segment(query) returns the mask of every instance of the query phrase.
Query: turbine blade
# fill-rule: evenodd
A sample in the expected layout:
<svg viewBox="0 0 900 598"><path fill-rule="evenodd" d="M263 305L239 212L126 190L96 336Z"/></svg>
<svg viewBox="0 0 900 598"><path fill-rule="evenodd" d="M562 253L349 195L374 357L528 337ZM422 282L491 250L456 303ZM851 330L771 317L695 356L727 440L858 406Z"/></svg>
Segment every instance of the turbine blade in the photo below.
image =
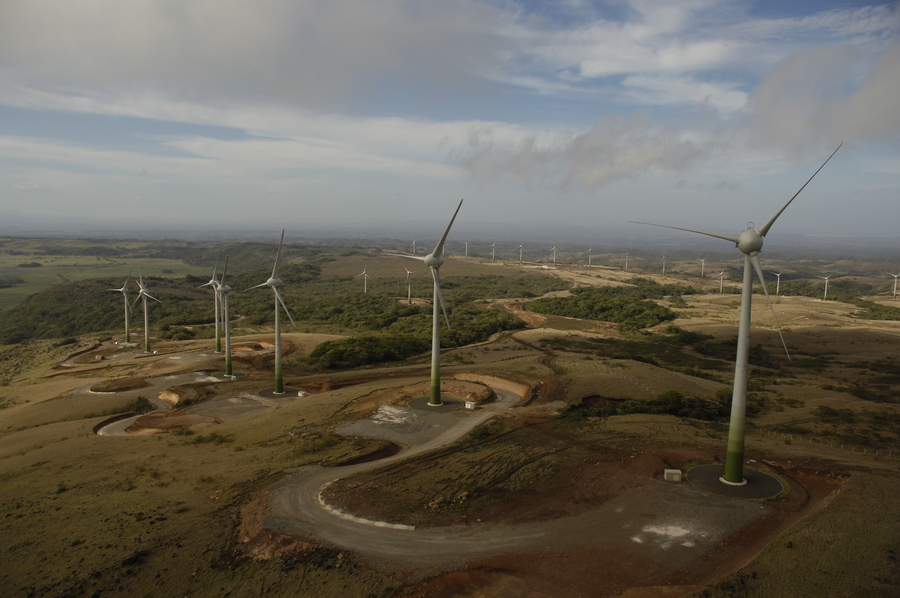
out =
<svg viewBox="0 0 900 598"><path fill-rule="evenodd" d="M402 257L410 259L415 259L420 261L424 261L426 257L422 256L415 256L407 254L406 254L387 253L386 256L398 257Z"/></svg>
<svg viewBox="0 0 900 598"><path fill-rule="evenodd" d="M155 301L162 303L160 300L146 293L144 293L144 296Z"/></svg>
<svg viewBox="0 0 900 598"><path fill-rule="evenodd" d="M627 221L630 223L634 223L655 226L699 234L721 239L735 243L736 246L740 236L736 234L724 234L702 231L671 226L637 221Z"/></svg>
<svg viewBox="0 0 900 598"><path fill-rule="evenodd" d="M444 301L442 295L440 288L439 272L438 268L431 267L431 271L435 282L435 292L436 298L439 302L448 328L449 330L451 328L447 314Z"/></svg>
<svg viewBox="0 0 900 598"><path fill-rule="evenodd" d="M263 283L249 288L245 290L250 290L258 288L266 287L268 285L265 283Z"/></svg>
<svg viewBox="0 0 900 598"><path fill-rule="evenodd" d="M278 270L279 262L283 244L283 240L285 231L283 229L279 246L275 261L271 278L278 278Z"/></svg>
<svg viewBox="0 0 900 598"><path fill-rule="evenodd" d="M781 214L818 173L840 148L842 146L842 142L810 178L794 195L764 226L758 230L759 234L764 237L765 237L770 228Z"/></svg>
<svg viewBox="0 0 900 598"><path fill-rule="evenodd" d="M774 321L788 360L792 361L782 334L773 305L768 294L764 277L757 255L748 256L753 267L762 285L764 293L773 316Z"/></svg>
<svg viewBox="0 0 900 598"><path fill-rule="evenodd" d="M278 287L273 287L273 289L277 298L284 310L286 314L291 322L292 326L297 327L293 320L289 311L282 297L277 288Z"/></svg>
<svg viewBox="0 0 900 598"><path fill-rule="evenodd" d="M460 208L463 202L462 198L445 232L436 246L434 252L431 254L436 257L440 257L442 254L445 241L454 222Z"/></svg>

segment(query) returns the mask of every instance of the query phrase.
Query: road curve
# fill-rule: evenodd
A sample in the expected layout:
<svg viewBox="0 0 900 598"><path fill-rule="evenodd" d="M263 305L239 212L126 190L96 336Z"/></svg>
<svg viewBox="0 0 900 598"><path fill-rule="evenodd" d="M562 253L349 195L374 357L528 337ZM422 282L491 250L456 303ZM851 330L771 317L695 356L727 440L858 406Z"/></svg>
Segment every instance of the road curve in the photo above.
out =
<svg viewBox="0 0 900 598"><path fill-rule="evenodd" d="M596 509L574 516L517 525L483 523L435 528L386 527L374 522L367 522L327 507L320 498L321 491L330 483L357 473L432 450L456 441L475 427L513 405L520 398L513 393L494 389L500 400L465 419L457 426L426 443L381 460L344 467L315 469L291 476L274 485L269 502L270 515L263 522L267 528L317 540L323 543L349 549L369 558L399 566L445 570L494 555L556 550L566 551L581 548L625 549L631 557L646 561L660 569L684 568L714 549L719 543L745 525L771 512L766 506L719 497L701 496L691 487L661 484L629 489Z"/></svg>

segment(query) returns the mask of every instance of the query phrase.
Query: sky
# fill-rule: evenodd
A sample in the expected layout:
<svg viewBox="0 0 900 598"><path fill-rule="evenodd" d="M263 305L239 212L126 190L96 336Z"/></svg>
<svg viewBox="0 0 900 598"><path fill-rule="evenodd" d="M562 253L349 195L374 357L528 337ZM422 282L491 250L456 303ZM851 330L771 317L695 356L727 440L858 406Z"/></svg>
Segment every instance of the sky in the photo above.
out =
<svg viewBox="0 0 900 598"><path fill-rule="evenodd" d="M897 4L828 0L684 0L558 1L468 0L3 0L0 4L0 225L28 221L82 223L96 228L308 228L315 225L393 227L414 237L417 222L448 220L460 199L466 199L455 227L496 226L606 228L637 220L733 233L765 222L798 190L841 142L843 146L772 228L810 235L895 236L900 210L900 9Z"/></svg>

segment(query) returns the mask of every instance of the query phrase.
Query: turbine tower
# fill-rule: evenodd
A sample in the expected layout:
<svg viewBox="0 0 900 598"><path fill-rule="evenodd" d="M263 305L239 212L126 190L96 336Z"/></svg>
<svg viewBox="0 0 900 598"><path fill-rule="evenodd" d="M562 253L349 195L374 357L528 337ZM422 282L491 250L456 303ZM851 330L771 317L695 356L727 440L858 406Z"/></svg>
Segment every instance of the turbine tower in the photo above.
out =
<svg viewBox="0 0 900 598"><path fill-rule="evenodd" d="M225 283L226 279L228 259L227 255L225 262L221 279L216 288L217 295L221 296L221 303L223 311L223 315L222 319L223 323L225 342L225 376L232 376L232 357L230 333L230 325L229 294L233 289Z"/></svg>
<svg viewBox="0 0 900 598"><path fill-rule="evenodd" d="M628 259L629 253L626 252L624 255L625 255L625 262L624 271L627 272L628 270Z"/></svg>
<svg viewBox="0 0 900 598"><path fill-rule="evenodd" d="M404 265L404 269L406 270L406 282L408 289L408 305L411 305L411 274L414 272L407 269Z"/></svg>
<svg viewBox="0 0 900 598"><path fill-rule="evenodd" d="M662 257L662 273L663 277L665 275L666 263L667 258L664 254Z"/></svg>
<svg viewBox="0 0 900 598"><path fill-rule="evenodd" d="M465 259L468 260L468 242L465 242Z"/></svg>
<svg viewBox="0 0 900 598"><path fill-rule="evenodd" d="M442 405L440 386L440 314L442 310L448 329L450 326L440 288L440 282L439 269L444 262L443 249L447 237L463 202L461 200L448 226L433 252L424 257L413 256L398 254L390 254L397 256L418 259L424 262L426 266L430 268L434 283L432 346L431 381L430 398L428 404L434 406ZM494 245L492 245L492 254Z"/></svg>
<svg viewBox="0 0 900 598"><path fill-rule="evenodd" d="M523 244L520 244L520 246L518 246L519 252L519 263L522 264L523 262Z"/></svg>
<svg viewBox="0 0 900 598"><path fill-rule="evenodd" d="M592 247L588 249L589 263L589 268L593 267L592 266Z"/></svg>
<svg viewBox="0 0 900 598"><path fill-rule="evenodd" d="M221 311L220 304L220 294L218 290L219 281L216 278L218 259L218 257L214 266L214 270L210 280L206 283L197 287L198 289L206 286L210 286L214 289L215 312L214 320L215 324L215 353L221 353L220 324L220 315Z"/></svg>
<svg viewBox="0 0 900 598"><path fill-rule="evenodd" d="M828 284L829 278L833 275L829 275L825 277L819 277L825 280L824 293L823 300L827 301L827 296Z"/></svg>
<svg viewBox="0 0 900 598"><path fill-rule="evenodd" d="M139 271L139 279L138 283L139 287L139 293L133 305L134 305L141 299L143 303L144 319L144 337L145 353L150 353L149 324L147 300L148 298L161 303L161 301L151 296L146 292L146 288L143 283L140 268Z"/></svg>
<svg viewBox="0 0 900 598"><path fill-rule="evenodd" d="M417 241L414 239L411 246L412 251L412 255L416 255L417 249Z"/></svg>
<svg viewBox="0 0 900 598"><path fill-rule="evenodd" d="M125 332L124 343L130 343L129 309L129 306L127 294L127 287L130 275L130 272L122 287L118 289L106 289L109 291L116 292L120 292L123 294L124 306L124 320ZM896 284L895 286L895 292L896 290Z"/></svg>
<svg viewBox="0 0 900 598"><path fill-rule="evenodd" d="M705 265L706 258L701 258L701 273L700 277L701 279L704 277Z"/></svg>
<svg viewBox="0 0 900 598"><path fill-rule="evenodd" d="M894 277L893 294L893 299L896 300L897 292L897 281L899 276L900 278L900 274L889 274ZM126 328L127 326L127 313L126 315Z"/></svg>
<svg viewBox="0 0 900 598"><path fill-rule="evenodd" d="M781 277L783 273L779 272L769 272L771 273L777 277L776 290L776 295L777 297L780 293L780 277Z"/></svg>
<svg viewBox="0 0 900 598"><path fill-rule="evenodd" d="M363 272L356 276L362 276L364 279L364 294L367 294L367 284L370 279L370 277L367 273L367 267L365 267Z"/></svg>
<svg viewBox="0 0 900 598"><path fill-rule="evenodd" d="M720 295L723 295L723 285L724 275L725 271L723 270L720 274Z"/></svg>
<svg viewBox="0 0 900 598"><path fill-rule="evenodd" d="M494 243L490 246L492 250L492 262L496 261L495 260L495 249L496 243Z"/></svg>
<svg viewBox="0 0 900 598"><path fill-rule="evenodd" d="M556 246L554 246L550 249L553 251L553 255L552 262L555 267L556 265L556 258L557 250Z"/></svg>
<svg viewBox="0 0 900 598"><path fill-rule="evenodd" d="M280 318L279 304L283 309L291 322L292 326L296 326L287 307L283 299L277 288L284 282L278 276L278 268L283 244L284 230L282 232L281 239L274 263L272 274L266 282L255 286L248 290L265 287L271 288L274 294L275 320L275 394L283 394L284 390L282 371L282 352Z"/></svg>
<svg viewBox="0 0 900 598"><path fill-rule="evenodd" d="M752 289L753 275L755 271L761 283L777 326L777 317L768 295L758 256L763 246L764 239L775 221L841 147L838 147L791 199L759 229L749 228L738 234L723 234L656 224L652 225L719 238L733 243L744 255L744 272L736 359L731 413L724 474L719 480L730 485L744 485L746 481L743 476L745 428L750 337Z"/></svg>

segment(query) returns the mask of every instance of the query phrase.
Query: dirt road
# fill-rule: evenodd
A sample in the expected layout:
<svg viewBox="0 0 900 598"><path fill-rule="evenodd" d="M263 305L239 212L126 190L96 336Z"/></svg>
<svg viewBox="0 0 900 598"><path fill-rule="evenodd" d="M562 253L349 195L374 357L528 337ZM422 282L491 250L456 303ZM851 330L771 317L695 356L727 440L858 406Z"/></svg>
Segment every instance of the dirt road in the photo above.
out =
<svg viewBox="0 0 900 598"><path fill-rule="evenodd" d="M291 476L275 486L269 502L270 516L265 519L265 526L274 530L317 540L322 543L352 550L376 565L429 575L458 568L467 563L501 555L574 550L613 551L632 564L638 563L648 579L685 570L711 552L722 542L746 525L772 512L769 508L752 502L709 495L685 484L675 485L661 482L627 490L599 508L575 516L515 525L501 525L488 522L440 528L415 528L362 520L327 506L320 497L323 488L334 481L371 468L426 452L456 441L477 425L509 408L518 398L515 394L497 391L501 399L482 411L460 419L458 425L423 443L383 460L338 468L316 469Z"/></svg>

